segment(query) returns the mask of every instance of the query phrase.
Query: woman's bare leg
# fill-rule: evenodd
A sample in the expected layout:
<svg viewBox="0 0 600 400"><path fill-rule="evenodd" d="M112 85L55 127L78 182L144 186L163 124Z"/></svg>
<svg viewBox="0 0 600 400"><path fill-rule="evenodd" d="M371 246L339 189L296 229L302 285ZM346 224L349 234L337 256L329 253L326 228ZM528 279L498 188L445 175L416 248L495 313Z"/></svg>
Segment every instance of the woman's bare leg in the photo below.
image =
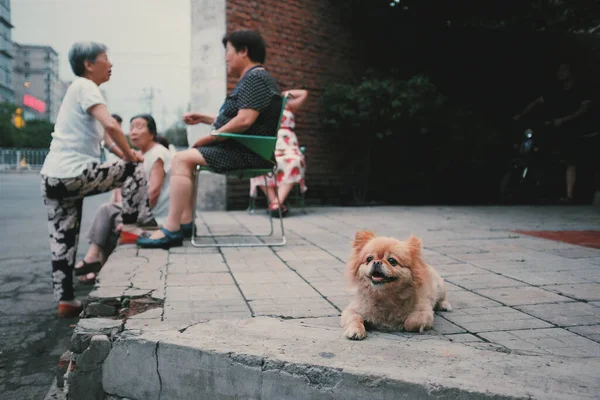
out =
<svg viewBox="0 0 600 400"><path fill-rule="evenodd" d="M279 200L281 204L284 204L288 196L294 185L293 183L290 183L286 184L282 184L278 186L278 190L277 191L279 196Z"/></svg>
<svg viewBox="0 0 600 400"><path fill-rule="evenodd" d="M200 152L196 149L190 149L176 153L173 159L171 168L169 210L168 216L163 228L173 232L179 231L184 216L188 216L187 223L192 219L192 205L190 200L193 192L193 171L197 164L206 165L206 161ZM151 239L158 239L165 236L159 229L151 237Z"/></svg>

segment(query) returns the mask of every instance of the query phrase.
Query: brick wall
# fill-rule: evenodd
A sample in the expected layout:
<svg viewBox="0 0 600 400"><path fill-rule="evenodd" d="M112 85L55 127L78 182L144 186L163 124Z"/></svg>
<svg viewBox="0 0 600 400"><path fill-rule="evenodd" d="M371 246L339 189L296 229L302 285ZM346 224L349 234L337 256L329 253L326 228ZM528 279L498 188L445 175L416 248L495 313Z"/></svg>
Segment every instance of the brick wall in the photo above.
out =
<svg viewBox="0 0 600 400"><path fill-rule="evenodd" d="M338 9L328 0L227 0L227 32L243 28L259 30L267 42L267 54L266 67L276 78L282 90L296 88L307 89L310 93L305 107L296 117L297 126L296 133L301 144L307 146L307 202L322 204L339 202L341 168L338 155L343 151L343 146L328 139L327 132L320 122L320 92L325 84L336 81L346 81L360 75L362 71L362 57L356 49L363 46L356 46L349 27L343 26ZM229 178L227 188L227 209L243 208L248 205L249 182ZM229 80L228 90L234 89L235 81Z"/></svg>

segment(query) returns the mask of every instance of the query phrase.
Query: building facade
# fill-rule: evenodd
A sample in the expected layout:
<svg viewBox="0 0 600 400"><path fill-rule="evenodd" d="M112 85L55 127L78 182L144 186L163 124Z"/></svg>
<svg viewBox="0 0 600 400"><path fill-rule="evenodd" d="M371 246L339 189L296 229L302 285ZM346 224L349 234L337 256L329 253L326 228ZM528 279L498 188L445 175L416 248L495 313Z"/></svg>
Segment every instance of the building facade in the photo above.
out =
<svg viewBox="0 0 600 400"><path fill-rule="evenodd" d="M14 65L14 86L16 103L23 107L25 119L42 119L55 122L60 104L61 88L59 77L59 70L58 53L50 46L13 43Z"/></svg>
<svg viewBox="0 0 600 400"><path fill-rule="evenodd" d="M14 103L15 101L14 85L13 80L13 52L12 37L11 33L13 26L11 23L11 15L10 0L0 0L0 102L9 102Z"/></svg>

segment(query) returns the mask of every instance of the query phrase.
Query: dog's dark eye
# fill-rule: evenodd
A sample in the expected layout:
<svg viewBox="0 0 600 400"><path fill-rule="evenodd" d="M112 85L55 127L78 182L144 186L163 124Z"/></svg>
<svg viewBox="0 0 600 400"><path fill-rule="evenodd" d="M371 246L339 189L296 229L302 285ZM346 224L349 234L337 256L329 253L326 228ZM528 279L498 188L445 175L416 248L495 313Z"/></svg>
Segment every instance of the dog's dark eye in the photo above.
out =
<svg viewBox="0 0 600 400"><path fill-rule="evenodd" d="M371 256L367 257L366 262L368 263L372 261L374 259L372 258L374 257Z"/></svg>
<svg viewBox="0 0 600 400"><path fill-rule="evenodd" d="M398 263L395 259L391 258L387 258L389 259L387 260L390 264L390 265L394 266L398 265Z"/></svg>

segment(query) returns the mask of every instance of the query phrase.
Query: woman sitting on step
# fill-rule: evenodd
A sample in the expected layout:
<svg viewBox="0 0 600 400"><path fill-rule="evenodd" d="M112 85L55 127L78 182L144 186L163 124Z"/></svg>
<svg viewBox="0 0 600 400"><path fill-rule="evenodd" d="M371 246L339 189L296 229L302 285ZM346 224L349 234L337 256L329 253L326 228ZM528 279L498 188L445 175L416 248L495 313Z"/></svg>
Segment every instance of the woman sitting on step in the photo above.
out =
<svg viewBox="0 0 600 400"><path fill-rule="evenodd" d="M170 174L173 155L169 149L170 144L165 138L158 135L155 120L149 114L140 114L131 119L129 136L133 145L140 150L144 158L144 168L146 179L148 183L148 196L151 214L138 216L138 225L143 228L157 227L165 222L168 212ZM75 268L75 275L80 277L80 283L93 283L97 274L100 270L117 244L134 244L139 236L126 232L119 232L122 221L122 205L118 203L107 203L100 207L88 234L90 246L84 258Z"/></svg>

